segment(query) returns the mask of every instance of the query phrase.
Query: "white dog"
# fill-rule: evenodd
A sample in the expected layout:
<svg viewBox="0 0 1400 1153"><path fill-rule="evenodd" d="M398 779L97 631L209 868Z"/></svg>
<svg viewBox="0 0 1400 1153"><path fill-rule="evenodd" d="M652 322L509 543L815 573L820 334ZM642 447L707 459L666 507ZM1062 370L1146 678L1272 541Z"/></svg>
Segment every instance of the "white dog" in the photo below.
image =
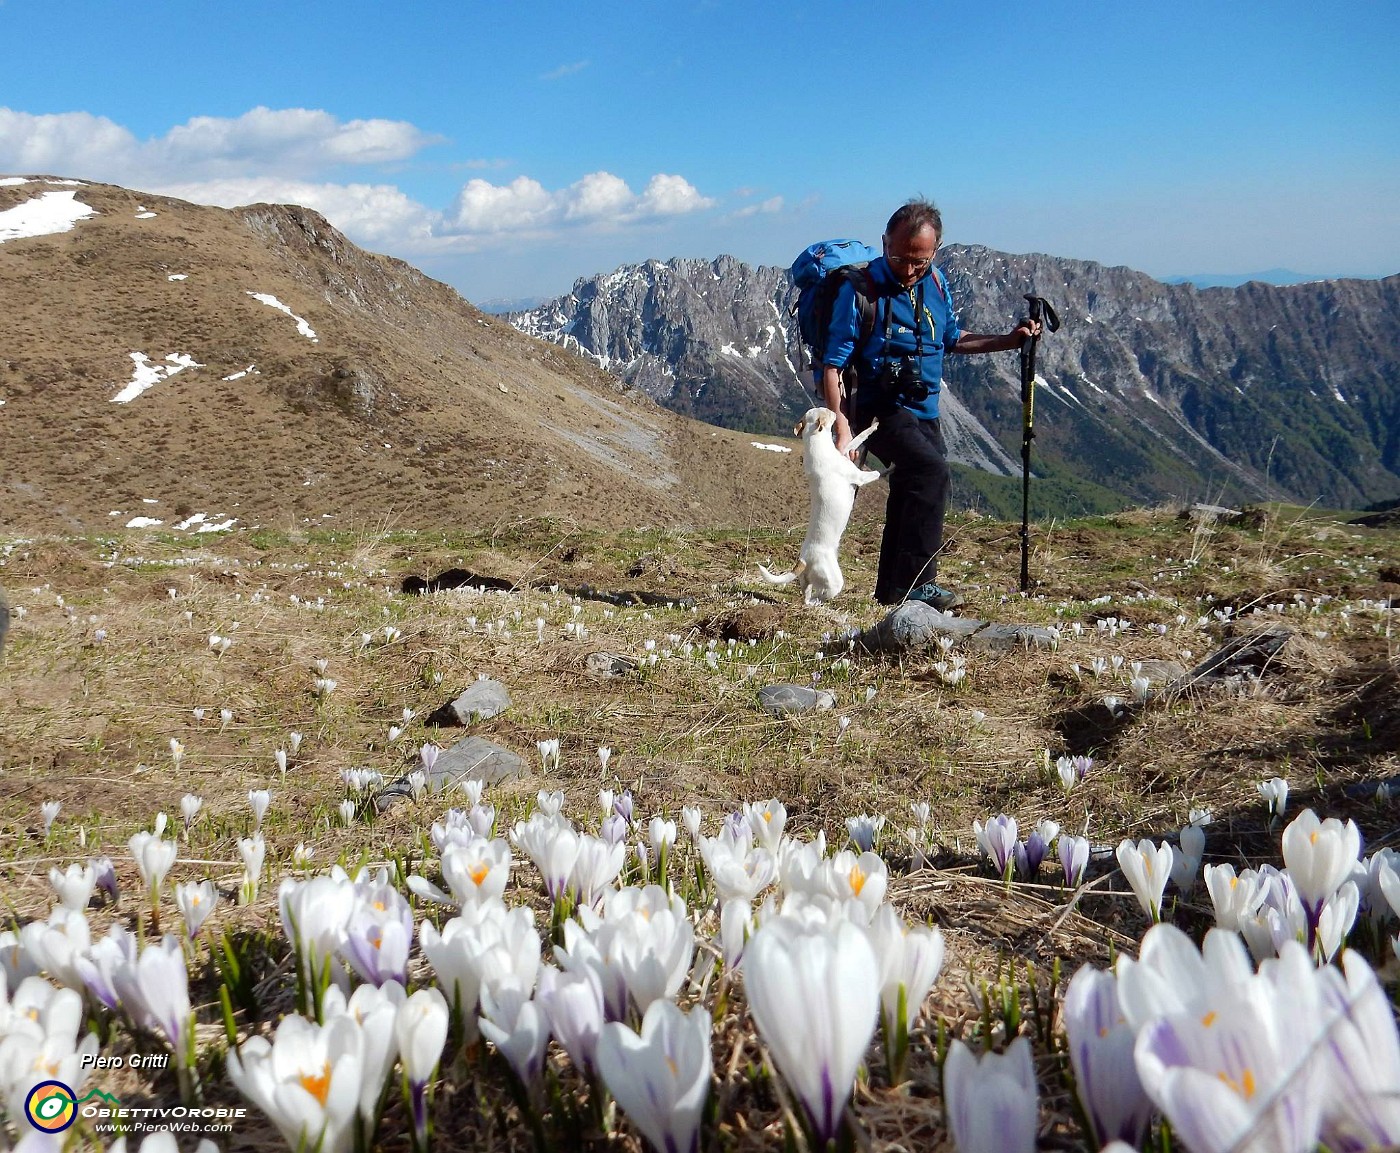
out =
<svg viewBox="0 0 1400 1153"><path fill-rule="evenodd" d="M797 564L789 573L775 574L760 565L759 570L765 580L775 585L799 581L803 589L805 603L811 605L832 600L842 591L845 581L838 562L839 545L852 510L857 487L879 480L883 473L863 469L837 448L830 432L837 416L829 408L811 408L793 431L804 438L804 470L807 476L811 495L810 520ZM848 450L858 449L879 425L877 421L849 443Z"/></svg>

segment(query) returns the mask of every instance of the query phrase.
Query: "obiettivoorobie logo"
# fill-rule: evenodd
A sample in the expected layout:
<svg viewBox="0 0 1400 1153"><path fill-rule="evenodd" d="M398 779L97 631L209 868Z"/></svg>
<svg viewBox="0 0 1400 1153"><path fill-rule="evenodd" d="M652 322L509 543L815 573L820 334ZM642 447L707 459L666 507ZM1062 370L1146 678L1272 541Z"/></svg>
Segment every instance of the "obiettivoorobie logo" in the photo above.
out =
<svg viewBox="0 0 1400 1153"><path fill-rule="evenodd" d="M77 1118L79 1104L95 1099L119 1106L119 1101L109 1093L96 1089L91 1090L80 1099L68 1085L58 1080L47 1080L36 1084L25 1099L25 1114L31 1124L38 1130L49 1133L57 1133L66 1130Z"/></svg>

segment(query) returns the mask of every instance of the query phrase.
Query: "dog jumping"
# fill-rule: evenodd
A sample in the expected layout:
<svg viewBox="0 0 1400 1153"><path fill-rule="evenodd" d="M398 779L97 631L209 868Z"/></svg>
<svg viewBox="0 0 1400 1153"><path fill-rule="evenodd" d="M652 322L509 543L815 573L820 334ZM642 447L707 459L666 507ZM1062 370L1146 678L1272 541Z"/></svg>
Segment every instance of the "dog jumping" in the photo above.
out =
<svg viewBox="0 0 1400 1153"><path fill-rule="evenodd" d="M837 416L830 409L819 407L808 410L793 432L804 439L804 470L807 475L811 499L809 523L797 563L791 571L776 575L760 564L759 570L764 580L772 584L800 583L807 606L823 603L837 597L845 585L838 558L839 546L853 507L857 488L880 479L885 474L862 468L837 448L830 432ZM848 451L858 449L879 425L875 422L850 442Z"/></svg>

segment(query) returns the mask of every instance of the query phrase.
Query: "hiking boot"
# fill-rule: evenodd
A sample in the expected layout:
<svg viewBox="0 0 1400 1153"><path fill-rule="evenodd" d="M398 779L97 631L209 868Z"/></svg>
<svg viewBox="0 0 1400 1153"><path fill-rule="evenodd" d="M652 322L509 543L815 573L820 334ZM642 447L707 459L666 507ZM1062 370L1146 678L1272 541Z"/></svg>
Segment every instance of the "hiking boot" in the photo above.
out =
<svg viewBox="0 0 1400 1153"><path fill-rule="evenodd" d="M947 612L966 603L963 596L954 591L942 588L934 583L926 583L908 591L904 599L925 603L942 612Z"/></svg>

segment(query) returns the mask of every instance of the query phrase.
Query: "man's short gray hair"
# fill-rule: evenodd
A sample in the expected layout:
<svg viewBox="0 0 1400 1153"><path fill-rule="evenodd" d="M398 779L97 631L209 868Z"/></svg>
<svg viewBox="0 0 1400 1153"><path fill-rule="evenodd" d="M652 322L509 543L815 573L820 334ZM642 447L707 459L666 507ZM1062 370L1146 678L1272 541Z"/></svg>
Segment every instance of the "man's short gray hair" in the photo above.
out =
<svg viewBox="0 0 1400 1153"><path fill-rule="evenodd" d="M926 227L931 227L941 241L943 230L941 214L932 201L916 198L908 201L891 216L886 226L885 235L891 236L906 229L911 236Z"/></svg>

